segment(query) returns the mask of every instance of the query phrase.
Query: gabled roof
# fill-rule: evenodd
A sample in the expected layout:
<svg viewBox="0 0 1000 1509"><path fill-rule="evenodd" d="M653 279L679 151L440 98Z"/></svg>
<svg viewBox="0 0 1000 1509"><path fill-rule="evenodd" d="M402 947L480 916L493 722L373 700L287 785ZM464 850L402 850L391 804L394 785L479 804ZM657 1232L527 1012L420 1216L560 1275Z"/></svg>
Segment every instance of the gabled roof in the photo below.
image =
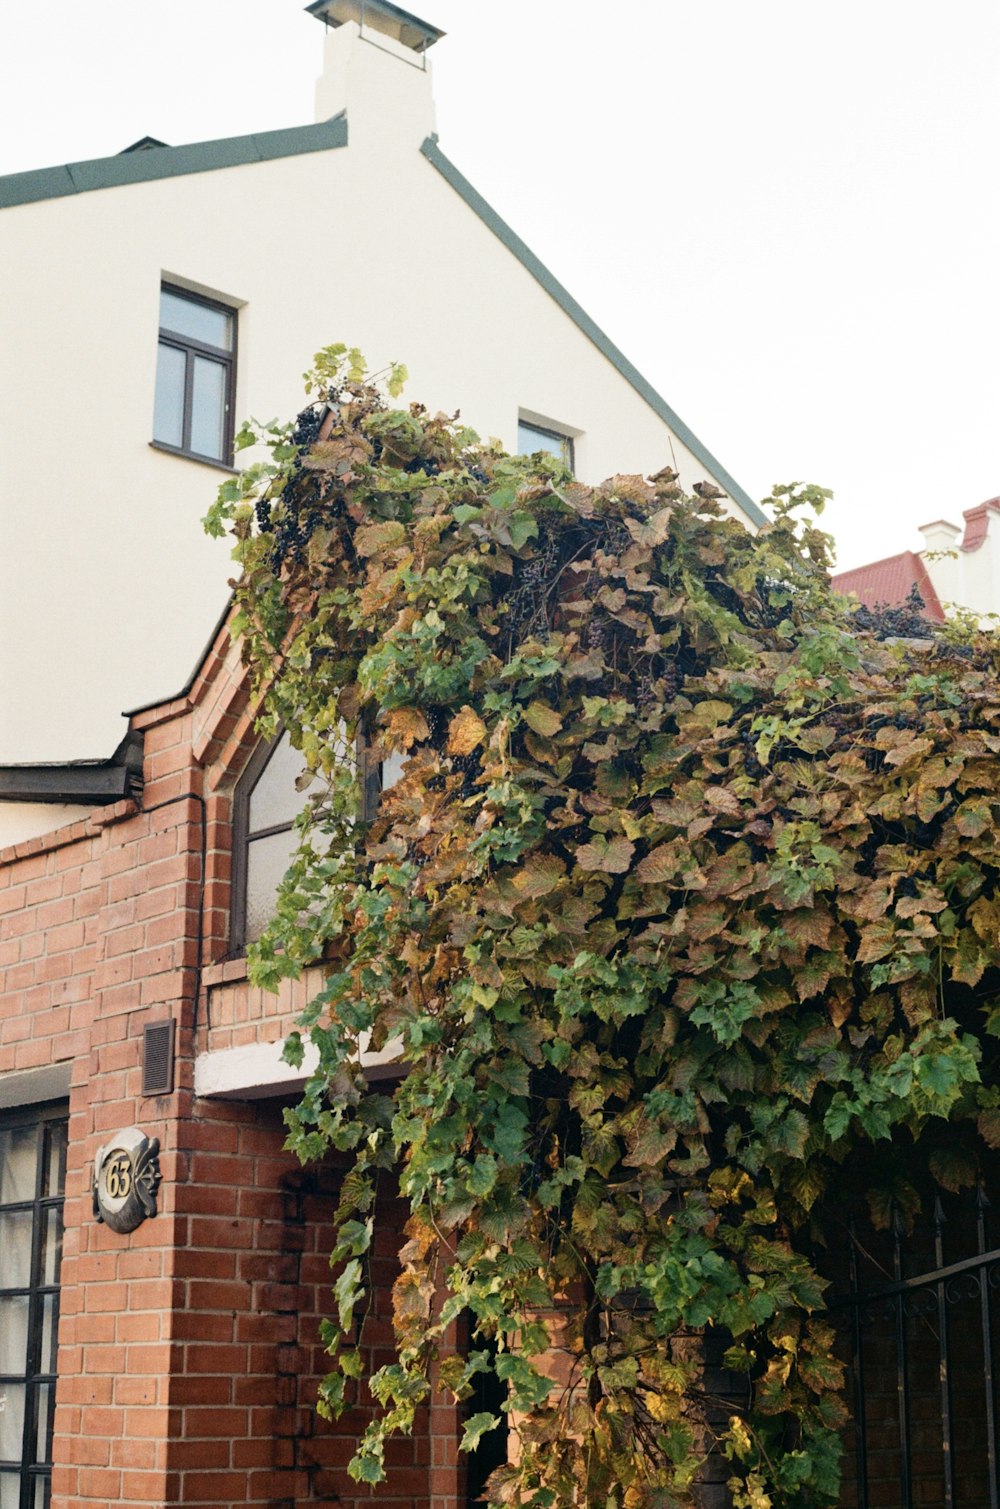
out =
<svg viewBox="0 0 1000 1509"><path fill-rule="evenodd" d="M132 149L106 157L8 175L0 177L0 209L107 188L288 157L347 146L348 136L346 115L342 114L317 124L179 146L143 145L153 139L145 138Z"/></svg>
<svg viewBox="0 0 1000 1509"><path fill-rule="evenodd" d="M497 213L439 148L436 134L423 141L421 152L484 223L535 279L711 474L752 522L760 528L770 522L767 516L722 466L652 386L514 231Z"/></svg>
<svg viewBox="0 0 1000 1509"><path fill-rule="evenodd" d="M904 606L915 588L923 602L926 617L937 622L945 622L945 614L921 556L911 550L831 576L831 585L842 595L855 594L866 608Z"/></svg>
<svg viewBox="0 0 1000 1509"><path fill-rule="evenodd" d="M207 171L343 147L348 144L348 121L345 113L315 125L173 147L148 145L109 157L0 177L0 209L100 189ZM443 153L434 134L421 143L421 153L488 228L517 259L712 476L753 524L760 528L769 522L766 515L556 278Z"/></svg>

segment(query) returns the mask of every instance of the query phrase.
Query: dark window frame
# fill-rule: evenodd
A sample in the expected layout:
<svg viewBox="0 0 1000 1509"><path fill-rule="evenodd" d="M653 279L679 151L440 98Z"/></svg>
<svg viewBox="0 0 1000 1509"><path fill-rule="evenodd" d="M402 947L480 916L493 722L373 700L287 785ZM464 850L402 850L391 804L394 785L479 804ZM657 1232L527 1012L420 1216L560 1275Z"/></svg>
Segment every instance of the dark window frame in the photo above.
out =
<svg viewBox="0 0 1000 1509"><path fill-rule="evenodd" d="M247 945L247 911L249 864L249 845L253 840L292 831L295 821L251 831L249 814L252 794L270 759L287 730L281 728L274 736L259 743L236 781L232 799L232 832L229 957L238 957L246 953ZM358 733L355 749L362 802L361 821L370 821L376 813L381 790L381 765L368 757L369 742L363 733Z"/></svg>
<svg viewBox="0 0 1000 1509"><path fill-rule="evenodd" d="M159 291L230 316L232 335L231 349L227 350L173 331L162 325L158 329L157 358L159 362L159 346L166 346L184 353L185 361L182 425L182 444L178 447L153 435L152 443L155 448L202 462L230 468L233 462L235 397L238 345L238 312L236 308L217 299L197 293L163 280ZM222 456L213 456L194 450L190 443L192 422L194 363L198 354L225 366L225 379Z"/></svg>
<svg viewBox="0 0 1000 1509"><path fill-rule="evenodd" d="M249 845L251 838L249 823L250 802L255 787L283 736L285 730L280 730L272 738L262 740L253 752L234 789L232 807L231 905L230 912L230 951L237 955L244 953L247 946L247 889L249 866ZM265 837L273 833L290 831L293 826L291 822L254 833L252 837Z"/></svg>
<svg viewBox="0 0 1000 1509"><path fill-rule="evenodd" d="M0 1129L31 1127L36 1129L35 1189L32 1199L6 1202L0 1208L5 1212L32 1212L31 1258L27 1285L0 1285L0 1295L4 1298L28 1297L28 1343L24 1374L0 1374L0 1392L7 1385L25 1387L25 1408L20 1463L7 1458L1 1466L18 1480L20 1509L35 1509L37 1482L46 1482L45 1503L49 1502L51 1491L53 1427L58 1373L42 1369L44 1298L52 1297L52 1346L58 1345L60 1265L57 1259L53 1283L43 1283L43 1240L47 1212L53 1211L61 1222L65 1198L65 1160L63 1164L63 1184L57 1192L45 1192L46 1168L50 1154L49 1129L57 1123L68 1127L69 1107L65 1101L44 1105L34 1105L0 1112ZM33 1447L38 1437L38 1416L42 1388L48 1386L48 1418L46 1428L48 1455L45 1461L36 1461ZM64 1151L69 1151L67 1135Z"/></svg>
<svg viewBox="0 0 1000 1509"><path fill-rule="evenodd" d="M550 426L542 425L519 414L518 419L518 426L519 432L522 426L529 429L535 433L557 441L565 448L565 463L571 472L575 473L575 455L574 436L568 432L555 429ZM519 438L518 453L524 455L536 454L533 452L521 452Z"/></svg>

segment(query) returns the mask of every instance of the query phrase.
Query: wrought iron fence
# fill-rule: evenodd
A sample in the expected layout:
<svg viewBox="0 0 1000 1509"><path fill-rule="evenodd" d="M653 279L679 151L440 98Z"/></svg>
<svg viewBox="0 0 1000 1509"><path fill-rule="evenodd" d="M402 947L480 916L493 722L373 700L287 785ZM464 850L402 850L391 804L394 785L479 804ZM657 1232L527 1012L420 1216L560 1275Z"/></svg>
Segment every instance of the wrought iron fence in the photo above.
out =
<svg viewBox="0 0 1000 1509"><path fill-rule="evenodd" d="M990 1203L983 1186L961 1200L935 1197L926 1218L907 1221L898 1205L891 1208L888 1229L880 1232L854 1218L848 1222L840 1293L830 1298L850 1355L853 1414L845 1476L843 1509L999 1509L996 1377L1000 1323L1000 1248L990 1248L988 1225Z"/></svg>

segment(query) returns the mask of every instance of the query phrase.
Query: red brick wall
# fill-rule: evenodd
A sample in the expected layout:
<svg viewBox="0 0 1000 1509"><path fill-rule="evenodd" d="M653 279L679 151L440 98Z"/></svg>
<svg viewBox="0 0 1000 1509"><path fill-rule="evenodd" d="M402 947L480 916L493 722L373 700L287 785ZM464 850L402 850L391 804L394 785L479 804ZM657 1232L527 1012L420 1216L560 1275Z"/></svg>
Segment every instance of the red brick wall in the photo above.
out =
<svg viewBox="0 0 1000 1509"><path fill-rule="evenodd" d="M65 830L0 854L0 1074L59 1063L72 1066L52 1509L260 1506L283 1509L308 1503L371 1504L344 1471L369 1409L364 1400L336 1426L319 1421L312 1406L325 1363L317 1339L318 1317L328 1310L331 1277L326 1255L337 1176L300 1168L283 1149L281 1110L274 1102L196 1100L192 1065L198 1050L283 1037L306 990L302 984L275 1000L247 987L240 960L227 962L231 791L253 745L250 711L239 658L223 633L189 695L135 719L145 736L145 787L140 806L125 801ZM126 1236L93 1220L90 1191L94 1154L114 1130L134 1124L161 1143L159 1214ZM457 1509L456 1410L443 1402L426 1413L412 1439L394 1443L380 1504L411 1509ZM391 1347L389 1292L402 1216L386 1194L377 1212L376 1300L365 1341L377 1366ZM143 1097L140 1089L144 1025L168 1017L177 1027L176 1087L170 1096Z"/></svg>

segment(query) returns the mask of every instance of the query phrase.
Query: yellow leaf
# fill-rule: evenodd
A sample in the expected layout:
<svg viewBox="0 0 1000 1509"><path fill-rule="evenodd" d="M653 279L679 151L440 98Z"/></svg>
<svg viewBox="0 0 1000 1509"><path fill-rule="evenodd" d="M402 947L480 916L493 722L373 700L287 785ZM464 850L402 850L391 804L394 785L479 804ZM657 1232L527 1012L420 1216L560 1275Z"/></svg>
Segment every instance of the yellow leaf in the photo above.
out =
<svg viewBox="0 0 1000 1509"><path fill-rule="evenodd" d="M466 705L455 716L450 722L448 740L448 753L463 756L470 753L485 740L487 732L486 726L472 708Z"/></svg>
<svg viewBox="0 0 1000 1509"><path fill-rule="evenodd" d="M539 897L552 891L565 873L565 865L556 855L531 855L512 880L514 887L526 897Z"/></svg>
<svg viewBox="0 0 1000 1509"><path fill-rule="evenodd" d="M531 702L524 711L522 717L532 730L543 737L551 737L562 728L562 719L556 711L542 702L536 700Z"/></svg>
<svg viewBox="0 0 1000 1509"><path fill-rule="evenodd" d="M994 946L1000 945L1000 898L979 897L970 908L970 916L973 928L977 936L983 941Z"/></svg>

